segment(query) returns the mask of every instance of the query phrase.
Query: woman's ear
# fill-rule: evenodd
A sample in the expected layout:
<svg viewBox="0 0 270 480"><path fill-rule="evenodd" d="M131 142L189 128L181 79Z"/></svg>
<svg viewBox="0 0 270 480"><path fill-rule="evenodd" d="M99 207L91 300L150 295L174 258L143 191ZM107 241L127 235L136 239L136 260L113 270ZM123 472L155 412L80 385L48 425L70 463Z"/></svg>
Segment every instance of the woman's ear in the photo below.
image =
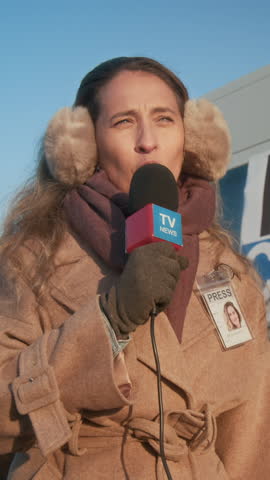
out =
<svg viewBox="0 0 270 480"><path fill-rule="evenodd" d="M224 176L231 158L231 139L229 129L223 116L218 107L211 103L205 99L191 100L186 102L184 116L185 143L184 148L185 153L182 171L189 174L196 175L211 181L217 180Z"/></svg>
<svg viewBox="0 0 270 480"><path fill-rule="evenodd" d="M65 107L56 113L50 122L45 133L44 140L44 150L46 159L50 172L55 179L62 183L69 185L83 184L88 178L92 176L95 170L97 162L97 151L95 137L95 131L93 123L87 109L83 107L77 107L73 108Z"/></svg>

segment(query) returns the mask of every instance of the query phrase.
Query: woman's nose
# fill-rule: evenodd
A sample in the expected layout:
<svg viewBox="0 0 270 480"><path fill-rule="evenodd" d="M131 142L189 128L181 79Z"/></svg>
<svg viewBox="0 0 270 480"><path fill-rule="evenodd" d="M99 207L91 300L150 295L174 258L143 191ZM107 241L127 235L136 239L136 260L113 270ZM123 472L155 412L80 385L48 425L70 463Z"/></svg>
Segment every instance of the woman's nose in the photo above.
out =
<svg viewBox="0 0 270 480"><path fill-rule="evenodd" d="M157 148L157 140L152 128L149 126L143 126L138 132L135 144L135 149L136 153L150 153Z"/></svg>

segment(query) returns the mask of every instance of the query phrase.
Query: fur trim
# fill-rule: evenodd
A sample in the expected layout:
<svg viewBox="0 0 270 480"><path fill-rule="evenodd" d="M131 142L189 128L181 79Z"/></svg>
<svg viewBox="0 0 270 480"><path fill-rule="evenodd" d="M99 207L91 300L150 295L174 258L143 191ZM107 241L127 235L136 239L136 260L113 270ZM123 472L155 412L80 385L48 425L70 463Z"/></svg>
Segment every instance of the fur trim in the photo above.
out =
<svg viewBox="0 0 270 480"><path fill-rule="evenodd" d="M44 139L44 149L49 169L53 177L60 182L69 185L84 183L94 172L97 164L97 149L95 139L95 130L87 108L79 106L72 109L67 107L58 111L49 124ZM226 123L219 109L205 99L189 100L186 104L184 118L185 140L185 158L183 166L183 172L201 177L211 181L220 179L225 174L230 158L230 134Z"/></svg>
<svg viewBox="0 0 270 480"><path fill-rule="evenodd" d="M198 175L210 181L220 179L226 172L231 156L231 141L229 129L220 110L206 99L201 99L197 100L190 100L186 103L184 117L185 141L184 149L185 151L185 158L183 166L183 171L193 175Z"/></svg>
<svg viewBox="0 0 270 480"><path fill-rule="evenodd" d="M84 183L94 172L96 166L97 156L94 127L87 109L83 107L77 107L73 109L66 107L57 112L49 124L44 139L44 149L47 162L50 172L55 179L64 184L72 185Z"/></svg>

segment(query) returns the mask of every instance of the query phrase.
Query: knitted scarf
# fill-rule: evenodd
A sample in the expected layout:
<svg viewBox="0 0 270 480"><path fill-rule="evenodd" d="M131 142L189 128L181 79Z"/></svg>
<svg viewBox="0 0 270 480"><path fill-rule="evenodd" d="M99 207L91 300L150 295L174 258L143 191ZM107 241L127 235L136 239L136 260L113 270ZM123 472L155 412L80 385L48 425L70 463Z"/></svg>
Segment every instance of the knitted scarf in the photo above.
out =
<svg viewBox="0 0 270 480"><path fill-rule="evenodd" d="M127 216L128 195L120 192L108 179L103 170L94 174L86 183L75 188L66 195L64 202L64 207L69 225L83 243L87 245L110 267L119 273L123 270L127 257L125 253L125 220ZM187 176L181 176L178 186L179 190L179 204L178 211L182 216L183 244L179 254L188 257L189 265L187 269L182 271L171 301L166 311L171 324L179 341L181 341L182 333L187 306L191 295L199 259L199 234L211 225L214 217L215 209L215 190L207 181L197 177Z"/></svg>

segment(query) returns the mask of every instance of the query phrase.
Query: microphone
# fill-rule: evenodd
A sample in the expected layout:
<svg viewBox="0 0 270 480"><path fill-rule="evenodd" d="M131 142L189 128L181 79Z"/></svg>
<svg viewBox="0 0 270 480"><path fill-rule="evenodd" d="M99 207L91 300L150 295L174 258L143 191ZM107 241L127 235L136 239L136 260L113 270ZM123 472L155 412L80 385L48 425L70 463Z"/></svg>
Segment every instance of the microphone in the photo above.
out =
<svg viewBox="0 0 270 480"><path fill-rule="evenodd" d="M142 166L136 171L131 180L129 196L128 211L130 216L126 220L126 252L130 253L136 248L143 245L154 242L166 241L171 243L177 251L183 246L182 235L181 215L177 212L178 206L178 191L177 184L173 175L169 169L161 164L150 163Z"/></svg>
<svg viewBox="0 0 270 480"><path fill-rule="evenodd" d="M126 221L126 252L130 253L137 247L153 242L162 241L170 242L177 250L181 248L182 244L182 239L181 216L177 211L178 205L178 190L176 182L172 173L168 168L159 164L152 164L145 164L136 171L131 181L130 187L128 209L130 215ZM157 383L160 420L159 436L160 446L160 454L164 469L168 480L172 480L172 476L167 464L164 447L164 420L161 375L161 371L154 331L155 319L158 313L157 306L155 306L150 315L151 316L150 327L151 338L157 373Z"/></svg>

